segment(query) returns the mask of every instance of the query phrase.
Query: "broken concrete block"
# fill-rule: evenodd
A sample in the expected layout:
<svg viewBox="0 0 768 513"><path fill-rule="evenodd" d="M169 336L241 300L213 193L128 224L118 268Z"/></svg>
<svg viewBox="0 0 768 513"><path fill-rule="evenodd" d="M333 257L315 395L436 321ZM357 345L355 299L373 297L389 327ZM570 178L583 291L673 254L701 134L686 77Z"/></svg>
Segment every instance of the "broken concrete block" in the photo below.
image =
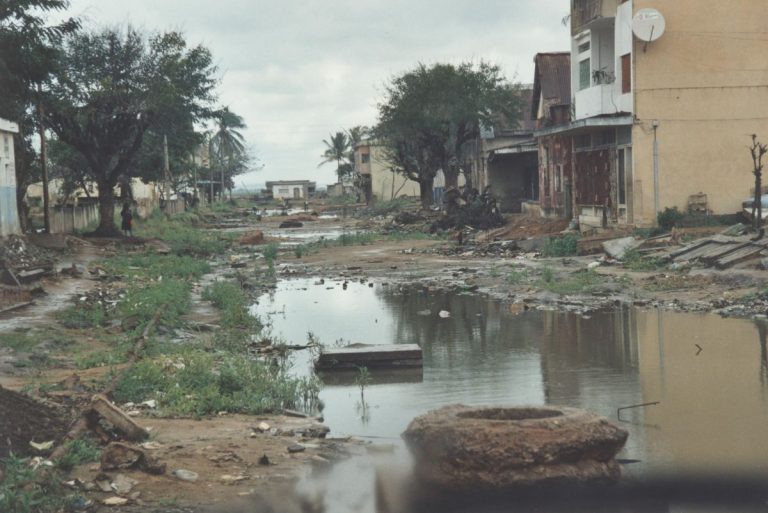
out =
<svg viewBox="0 0 768 513"><path fill-rule="evenodd" d="M627 237L625 238L615 239L603 242L602 246L606 254L607 254L612 258L619 260L623 259L627 252L640 246L643 243L633 237Z"/></svg>

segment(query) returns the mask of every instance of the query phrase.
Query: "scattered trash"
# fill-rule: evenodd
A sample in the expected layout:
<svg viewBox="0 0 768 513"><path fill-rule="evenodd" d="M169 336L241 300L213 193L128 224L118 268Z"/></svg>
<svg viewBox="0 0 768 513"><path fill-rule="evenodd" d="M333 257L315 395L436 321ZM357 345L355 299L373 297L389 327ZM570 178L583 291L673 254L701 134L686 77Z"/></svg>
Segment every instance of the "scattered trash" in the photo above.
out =
<svg viewBox="0 0 768 513"><path fill-rule="evenodd" d="M249 476L242 474L234 476L235 475L221 475L220 480L228 484L234 484L248 479L248 477Z"/></svg>
<svg viewBox="0 0 768 513"><path fill-rule="evenodd" d="M266 466L271 465L271 464L270 460L266 454L264 454L258 461L259 465Z"/></svg>
<svg viewBox="0 0 768 513"><path fill-rule="evenodd" d="M200 476L196 472L184 469L177 469L172 471L172 475L178 479L185 481L192 482L196 482Z"/></svg>
<svg viewBox="0 0 768 513"><path fill-rule="evenodd" d="M41 443L37 443L33 441L30 441L29 443L31 447L32 447L39 452L46 452L50 450L53 446L54 445L54 441L49 441Z"/></svg>
<svg viewBox="0 0 768 513"><path fill-rule="evenodd" d="M265 422L260 422L256 429L260 432L263 433L268 432L270 429L270 425Z"/></svg>
<svg viewBox="0 0 768 513"><path fill-rule="evenodd" d="M440 318L450 318L451 315L449 311L443 310L441 310L438 315L439 315Z"/></svg>
<svg viewBox="0 0 768 513"><path fill-rule="evenodd" d="M110 488L115 493L120 496L125 496L129 494L133 490L134 486L138 484L138 481L122 474L118 474L110 484Z"/></svg>
<svg viewBox="0 0 768 513"><path fill-rule="evenodd" d="M129 501L129 499L123 497L113 496L103 500L102 503L107 506L121 506L127 504Z"/></svg>

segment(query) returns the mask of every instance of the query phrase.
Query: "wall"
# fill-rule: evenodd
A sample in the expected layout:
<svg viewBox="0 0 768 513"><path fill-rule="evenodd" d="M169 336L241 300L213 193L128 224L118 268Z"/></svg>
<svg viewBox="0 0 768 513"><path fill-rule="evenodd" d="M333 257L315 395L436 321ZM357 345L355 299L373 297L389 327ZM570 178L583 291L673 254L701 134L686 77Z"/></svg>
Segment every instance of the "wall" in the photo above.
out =
<svg viewBox="0 0 768 513"><path fill-rule="evenodd" d="M768 142L768 43L766 36L764 3L750 0L679 0L672 2L657 0L634 0L635 11L648 7L657 8L666 17L667 31L659 40L648 45L646 53L642 42L635 41L635 103L637 119L633 134L635 185L635 222L646 226L655 222L653 171L653 120L658 120L660 196L660 208L676 206L685 210L690 195L702 192L708 195L709 207L718 215L736 212L754 184L751 159L747 147L750 143L750 134L757 133L764 142Z"/></svg>
<svg viewBox="0 0 768 513"><path fill-rule="evenodd" d="M99 222L98 204L74 207L51 207L50 215L51 233L71 233L77 230L83 230Z"/></svg>
<svg viewBox="0 0 768 513"><path fill-rule="evenodd" d="M6 236L12 234L20 233L20 226L18 216L16 197L16 187L13 133L16 129L15 125L4 120L0 120L0 165L0 236Z"/></svg>
<svg viewBox="0 0 768 513"><path fill-rule="evenodd" d="M572 183L571 136L567 135L555 135L539 138L539 179L540 195L539 199L542 215L571 218L572 212L565 212L568 202L565 196L567 188L566 184ZM556 179L555 174L558 170L558 166L562 166L563 174L560 191L556 191ZM544 161L547 154L548 162Z"/></svg>
<svg viewBox="0 0 768 513"><path fill-rule="evenodd" d="M393 199L393 192L395 197L407 196L412 197L420 197L420 187L418 183L405 177L401 174L391 172L391 166L384 157L382 149L377 146L370 146L370 172L372 193L375 199L385 201Z"/></svg>
<svg viewBox="0 0 768 513"><path fill-rule="evenodd" d="M533 199L531 188L535 186L538 190L538 180L537 157L536 151L521 154L503 155L497 155L488 162L488 176L492 194L497 198L499 207L502 212L522 213L522 201Z"/></svg>

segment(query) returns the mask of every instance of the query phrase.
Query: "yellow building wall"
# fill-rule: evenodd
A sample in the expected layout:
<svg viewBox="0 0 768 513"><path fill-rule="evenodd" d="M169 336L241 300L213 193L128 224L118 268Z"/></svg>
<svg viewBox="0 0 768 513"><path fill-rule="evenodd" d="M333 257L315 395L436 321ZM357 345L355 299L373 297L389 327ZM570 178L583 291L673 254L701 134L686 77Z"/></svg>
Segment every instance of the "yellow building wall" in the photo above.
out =
<svg viewBox="0 0 768 513"><path fill-rule="evenodd" d="M658 9L666 19L666 33L658 40L647 45L634 39L634 86L636 123L633 132L635 222L641 225L654 224L653 120L658 120L659 162L659 209L676 206L685 211L690 195L702 192L708 195L709 208L718 214L736 213L742 201L749 196L753 182L751 158L747 148L750 143L750 134L757 133L763 142L768 142L768 42L764 3L751 0L678 0L634 0L633 11L648 7Z"/></svg>
<svg viewBox="0 0 768 513"><path fill-rule="evenodd" d="M420 187L418 183L405 177L401 174L392 172L390 164L385 159L381 148L376 146L370 146L370 163L372 190L373 195L377 200L386 201L399 197L405 196L420 197Z"/></svg>
<svg viewBox="0 0 768 513"><path fill-rule="evenodd" d="M738 319L724 319L710 315L667 313L658 310L639 312L636 323L642 396L644 402L659 401L659 405L642 409L642 422L645 427L645 442L652 453L664 456L648 462L651 472L683 471L685 476L695 472L754 472L756 468L768 469L765 464L768 459L768 446L765 442L767 412L764 399L768 391L768 369L756 324ZM696 343L703 349L698 355Z"/></svg>

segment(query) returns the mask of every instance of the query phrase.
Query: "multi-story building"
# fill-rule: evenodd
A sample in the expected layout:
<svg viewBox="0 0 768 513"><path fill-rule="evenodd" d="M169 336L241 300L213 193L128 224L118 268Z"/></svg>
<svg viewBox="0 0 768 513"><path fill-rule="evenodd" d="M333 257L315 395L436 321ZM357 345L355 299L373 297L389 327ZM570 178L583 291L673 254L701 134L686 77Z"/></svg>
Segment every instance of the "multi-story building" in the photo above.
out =
<svg viewBox="0 0 768 513"><path fill-rule="evenodd" d="M18 215L13 136L18 132L18 125L9 121L0 118L0 237L21 232Z"/></svg>
<svg viewBox="0 0 768 513"><path fill-rule="evenodd" d="M382 147L373 140L363 140L354 149L355 170L360 174L362 180L361 187L365 194L366 203L375 200L386 201L403 196L420 197L420 187L418 182L411 180L394 170L387 160Z"/></svg>
<svg viewBox="0 0 768 513"><path fill-rule="evenodd" d="M657 213L668 206L686 210L692 197L706 197L708 211L718 214L735 213L752 188L751 161L747 148L752 133L768 141L768 44L761 3L747 0L678 0L674 2L659 0L571 0L571 88L572 92L571 123L541 128L537 133L540 138L557 134L572 137L572 164L571 213L587 226L605 224L654 225ZM655 9L663 18L666 28L662 34L659 17L659 33L643 39L633 34L633 21L647 9Z"/></svg>

